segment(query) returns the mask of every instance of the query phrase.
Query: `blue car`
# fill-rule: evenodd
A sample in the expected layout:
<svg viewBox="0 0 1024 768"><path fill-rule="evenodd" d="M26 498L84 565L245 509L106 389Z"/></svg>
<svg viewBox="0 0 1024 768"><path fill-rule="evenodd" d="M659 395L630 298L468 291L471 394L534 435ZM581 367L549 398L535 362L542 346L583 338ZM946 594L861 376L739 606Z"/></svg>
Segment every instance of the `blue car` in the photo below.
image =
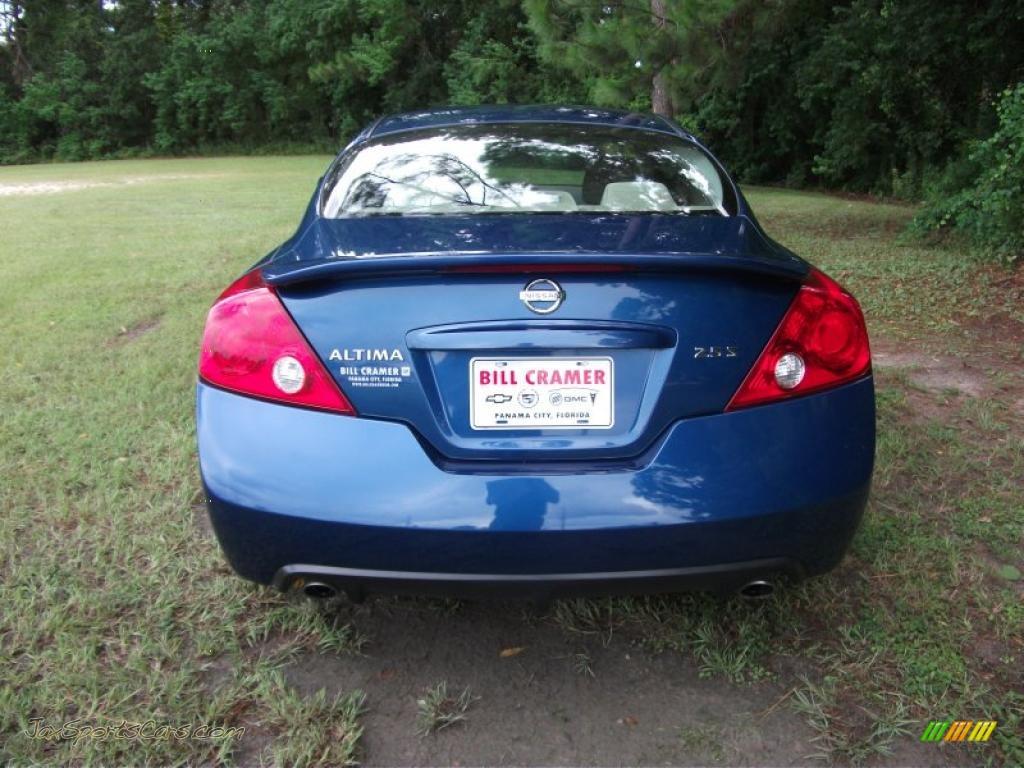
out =
<svg viewBox="0 0 1024 768"><path fill-rule="evenodd" d="M725 169L696 138L662 117L574 106L437 109L388 117L369 126L333 161L319 182L295 234L223 291L208 314L200 357L196 415L200 467L214 529L228 561L242 577L323 598L344 592L357 601L368 592L545 597L700 589L766 596L780 578L798 579L833 569L850 544L869 496L875 442L873 381L866 325L856 300L833 280L769 238Z"/></svg>

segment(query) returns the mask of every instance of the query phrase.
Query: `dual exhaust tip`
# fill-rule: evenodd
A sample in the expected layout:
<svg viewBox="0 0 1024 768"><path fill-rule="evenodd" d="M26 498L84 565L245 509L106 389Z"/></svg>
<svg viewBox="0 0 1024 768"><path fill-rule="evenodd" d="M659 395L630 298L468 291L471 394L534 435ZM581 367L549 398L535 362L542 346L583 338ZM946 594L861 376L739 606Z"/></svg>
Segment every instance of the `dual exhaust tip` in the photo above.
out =
<svg viewBox="0 0 1024 768"><path fill-rule="evenodd" d="M337 596L337 590L329 584L323 582L313 581L309 581L304 584L302 588L303 594L309 598L320 601L332 599Z"/></svg>
<svg viewBox="0 0 1024 768"><path fill-rule="evenodd" d="M301 590L306 597L318 602L324 602L332 599L338 596L340 590L331 584L319 581L307 581L302 584ZM366 595L365 591L356 587L344 588L344 592L350 602L357 604L363 603L366 599Z"/></svg>
<svg viewBox="0 0 1024 768"><path fill-rule="evenodd" d="M739 590L739 595L745 600L755 602L768 600L774 595L775 587L772 582L764 580L754 580L742 586Z"/></svg>
<svg viewBox="0 0 1024 768"><path fill-rule="evenodd" d="M744 600L755 602L768 600L774 595L775 587L772 582L764 580L753 580L739 588L739 594ZM338 590L333 586L327 583L318 581L307 581L302 587L303 594L308 598L318 601L330 600L337 596Z"/></svg>

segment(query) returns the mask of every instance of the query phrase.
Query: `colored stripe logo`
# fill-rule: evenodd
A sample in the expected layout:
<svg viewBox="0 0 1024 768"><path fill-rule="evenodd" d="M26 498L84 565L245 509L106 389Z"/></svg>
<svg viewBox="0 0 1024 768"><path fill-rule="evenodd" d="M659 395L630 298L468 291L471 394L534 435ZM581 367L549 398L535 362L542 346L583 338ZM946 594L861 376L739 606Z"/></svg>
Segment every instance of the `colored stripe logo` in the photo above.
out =
<svg viewBox="0 0 1024 768"><path fill-rule="evenodd" d="M988 740L997 725L997 721L931 721L926 728L921 738L921 742L936 742L940 741L961 742L965 741L976 742L984 742Z"/></svg>

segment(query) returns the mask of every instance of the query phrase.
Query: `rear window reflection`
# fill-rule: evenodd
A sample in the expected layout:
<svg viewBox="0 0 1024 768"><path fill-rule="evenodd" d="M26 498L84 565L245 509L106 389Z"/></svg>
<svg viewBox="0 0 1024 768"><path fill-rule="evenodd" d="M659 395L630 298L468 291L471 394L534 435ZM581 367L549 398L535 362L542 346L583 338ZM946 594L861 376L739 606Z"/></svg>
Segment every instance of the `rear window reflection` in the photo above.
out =
<svg viewBox="0 0 1024 768"><path fill-rule="evenodd" d="M562 124L518 124L425 129L387 136L364 145L330 172L321 213L328 218L383 215L440 215L454 213L565 213L586 212L675 213L687 215L726 215L722 179L711 160L696 144L666 134L630 129L580 127Z"/></svg>

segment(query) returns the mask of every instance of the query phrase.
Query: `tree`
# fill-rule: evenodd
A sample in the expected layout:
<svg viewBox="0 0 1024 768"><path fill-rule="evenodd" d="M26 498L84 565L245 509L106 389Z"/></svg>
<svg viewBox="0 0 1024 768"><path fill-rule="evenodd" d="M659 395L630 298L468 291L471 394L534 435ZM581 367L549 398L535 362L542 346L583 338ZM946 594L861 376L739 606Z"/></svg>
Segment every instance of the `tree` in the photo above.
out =
<svg viewBox="0 0 1024 768"><path fill-rule="evenodd" d="M22 19L24 12L23 4L14 0L0 0L0 31L2 35L3 46L0 50L0 60L5 64L0 69L5 74L9 73L10 84L19 89L31 74L31 66L25 54L23 43L24 30Z"/></svg>
<svg viewBox="0 0 1024 768"><path fill-rule="evenodd" d="M594 103L669 114L702 134L739 178L799 186L811 184L913 197L935 185L951 159L963 159L999 127L994 96L1024 79L1024 0L660 0L207 0L0 0L0 162L100 157L140 151L183 152L291 145L319 149L338 146L370 120L385 113L455 103Z"/></svg>
<svg viewBox="0 0 1024 768"><path fill-rule="evenodd" d="M541 57L551 66L564 68L586 83L592 100L601 105L648 109L671 118L688 106L687 99L693 93L687 86L694 75L707 61L697 59L697 53L709 55L708 48L694 48L689 45L693 31L715 24L731 6L730 0L524 0L530 26L538 39Z"/></svg>
<svg viewBox="0 0 1024 768"><path fill-rule="evenodd" d="M992 134L997 121L991 97L1024 77L1024 0L949 0L938 4L921 0L739 0L734 10L724 18L714 36L723 42L725 54L697 77L693 87L702 97L693 117L695 125L745 180L809 184L912 197L918 195L933 174L967 142Z"/></svg>
<svg viewBox="0 0 1024 768"><path fill-rule="evenodd" d="M538 56L537 43L527 24L520 0L494 0L477 5L445 64L444 73L450 104L557 103L581 103L587 99L586 92L577 79L565 77L563 72L545 65Z"/></svg>

